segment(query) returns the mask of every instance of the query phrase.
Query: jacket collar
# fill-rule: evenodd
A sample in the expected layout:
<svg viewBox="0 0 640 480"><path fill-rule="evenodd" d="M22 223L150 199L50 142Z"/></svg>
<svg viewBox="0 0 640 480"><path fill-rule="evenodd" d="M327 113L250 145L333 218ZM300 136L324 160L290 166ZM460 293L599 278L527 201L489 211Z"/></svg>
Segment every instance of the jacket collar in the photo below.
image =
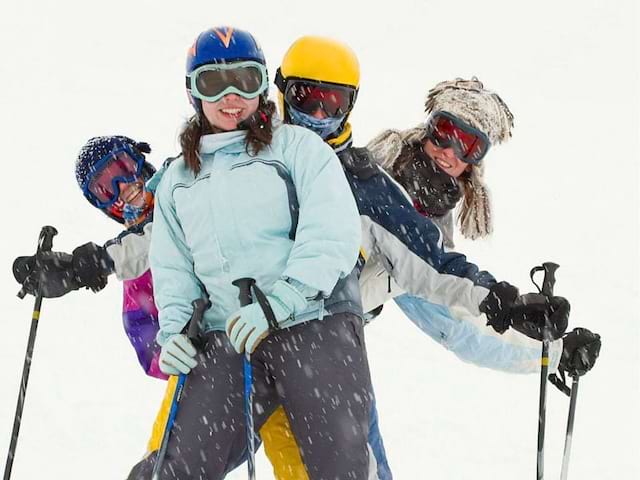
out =
<svg viewBox="0 0 640 480"><path fill-rule="evenodd" d="M228 153L239 153L246 150L245 143L246 130L235 130L234 131L219 133L205 135L201 137L199 150L201 154L212 154L221 151Z"/></svg>

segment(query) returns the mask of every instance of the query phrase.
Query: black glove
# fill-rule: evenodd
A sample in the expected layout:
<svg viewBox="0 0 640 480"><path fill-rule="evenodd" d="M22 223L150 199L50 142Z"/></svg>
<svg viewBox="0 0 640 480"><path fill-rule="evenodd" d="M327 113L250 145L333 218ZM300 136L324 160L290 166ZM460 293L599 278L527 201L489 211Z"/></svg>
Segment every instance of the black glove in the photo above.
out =
<svg viewBox="0 0 640 480"><path fill-rule="evenodd" d="M570 309L570 304L565 298L554 296L550 297L540 294L534 294L518 295L518 289L506 282L500 282L492 286L489 293L479 306L480 311L486 314L488 319L487 325L491 325L498 333L502 334L510 327L534 339L541 341L543 337L543 327L546 323L549 339L554 340L560 338L567 328Z"/></svg>
<svg viewBox="0 0 640 480"><path fill-rule="evenodd" d="M573 377L584 375L593 367L600 351L601 345L600 335L596 334L585 328L575 328L574 330L566 334L563 339L563 350L559 365L559 370Z"/></svg>
<svg viewBox="0 0 640 480"><path fill-rule="evenodd" d="M38 286L41 286L43 298L56 298L62 296L71 291L80 288L72 267L72 255L62 252L44 251L36 262L36 255L25 257L19 257L14 261L13 268L14 276L18 282L22 284L24 292L34 296L37 294Z"/></svg>
<svg viewBox="0 0 640 480"><path fill-rule="evenodd" d="M510 315L511 309L519 294L518 289L507 282L500 282L493 285L490 289L489 293L481 303L479 307L480 311L486 314L488 320L487 324L493 327L498 333L503 334L511 325L511 320Z"/></svg>
<svg viewBox="0 0 640 480"><path fill-rule="evenodd" d="M34 256L19 257L14 261L13 268L14 278L22 285L25 292L35 296L39 285L42 289L42 295L46 298L56 298L85 286L96 292L105 287L108 280L108 276L113 270L113 263L104 248L92 243L88 243L75 249L72 255L64 252L43 251L39 257Z"/></svg>
<svg viewBox="0 0 640 480"><path fill-rule="evenodd" d="M567 299L557 296L553 296L549 297L545 295L537 293L530 293L518 297L512 307L510 315L512 323L512 328L535 340L542 341L544 338L544 328L546 325L546 330L549 340L556 340L562 337L567 328L570 311L570 305Z"/></svg>
<svg viewBox="0 0 640 480"><path fill-rule="evenodd" d="M113 261L104 247L103 247L90 242L74 249L73 254L73 268L78 280L80 284L96 292L102 289L107 285L108 277L114 270L114 266Z"/></svg>

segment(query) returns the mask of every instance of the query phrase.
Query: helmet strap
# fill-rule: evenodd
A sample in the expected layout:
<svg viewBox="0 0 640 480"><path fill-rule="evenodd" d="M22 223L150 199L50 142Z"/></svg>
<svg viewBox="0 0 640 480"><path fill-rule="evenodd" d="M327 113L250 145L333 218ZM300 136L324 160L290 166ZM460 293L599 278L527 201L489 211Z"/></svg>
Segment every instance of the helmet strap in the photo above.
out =
<svg viewBox="0 0 640 480"><path fill-rule="evenodd" d="M278 68L276 72L275 78L274 82L280 92L284 94L286 85L286 81L281 72L281 68Z"/></svg>

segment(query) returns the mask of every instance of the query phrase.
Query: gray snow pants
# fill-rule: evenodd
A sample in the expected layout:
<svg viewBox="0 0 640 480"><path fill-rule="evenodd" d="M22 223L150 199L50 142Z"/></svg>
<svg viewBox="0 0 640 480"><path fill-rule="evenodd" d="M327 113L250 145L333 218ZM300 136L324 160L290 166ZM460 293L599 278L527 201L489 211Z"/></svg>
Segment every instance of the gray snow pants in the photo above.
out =
<svg viewBox="0 0 640 480"><path fill-rule="evenodd" d="M279 404L284 407L311 480L367 480L369 461L367 443L371 397L371 383L364 341L362 321L355 315L345 313L326 317L320 321L312 321L275 332L263 340L251 357L254 382L254 426L256 433ZM210 480L223 479L232 466L243 463L247 448L244 412L242 355L236 353L224 332L217 331L206 334L206 344L198 359L199 363L188 376L159 479L196 480ZM154 453L135 466L128 480L150 480L155 461Z"/></svg>

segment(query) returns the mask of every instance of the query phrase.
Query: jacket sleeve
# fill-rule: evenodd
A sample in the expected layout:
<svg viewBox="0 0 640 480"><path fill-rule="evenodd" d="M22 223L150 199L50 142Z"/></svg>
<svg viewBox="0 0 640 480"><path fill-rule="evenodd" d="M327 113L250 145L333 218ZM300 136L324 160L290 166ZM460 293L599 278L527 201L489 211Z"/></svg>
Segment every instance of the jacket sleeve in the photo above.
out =
<svg viewBox="0 0 640 480"><path fill-rule="evenodd" d="M294 142L289 145L285 154L290 157L289 163L293 182L296 188L300 210L295 240L283 276L300 282L306 286L327 295L331 293L339 279L348 275L354 269L358 256L361 235L360 222L357 208L339 161L333 150L316 135L298 128Z"/></svg>
<svg viewBox="0 0 640 480"><path fill-rule="evenodd" d="M425 333L456 355L461 360L478 366L506 372L523 374L540 372L541 343L511 329L501 335L486 325L486 316L471 316L463 310L454 308L450 309L404 293L394 299L404 314ZM549 352L549 373L555 373L563 350L562 339L551 342Z"/></svg>
<svg viewBox="0 0 640 480"><path fill-rule="evenodd" d="M158 188L155 199L153 236L151 241L149 259L153 278L155 302L158 308L160 329L157 338L158 344L163 345L169 337L180 332L188 322L193 310L191 304L192 300L203 297L203 288L194 271L193 259L175 210L175 204L172 193L172 185L170 181L163 181Z"/></svg>
<svg viewBox="0 0 640 480"><path fill-rule="evenodd" d="M107 252L113 261L116 277L120 280L131 280L139 277L149 269L149 262L148 258L151 239L152 222L146 223L141 231L126 231L115 239L108 241L105 245Z"/></svg>
<svg viewBox="0 0 640 480"><path fill-rule="evenodd" d="M348 175L360 212L362 221L364 250L370 255L379 255L384 267L397 283L401 289L411 294L445 306L464 308L470 315L480 316L479 306L496 280L491 274L481 270L459 253L445 251L441 232L434 223L417 212L399 186L384 171L365 181Z"/></svg>

